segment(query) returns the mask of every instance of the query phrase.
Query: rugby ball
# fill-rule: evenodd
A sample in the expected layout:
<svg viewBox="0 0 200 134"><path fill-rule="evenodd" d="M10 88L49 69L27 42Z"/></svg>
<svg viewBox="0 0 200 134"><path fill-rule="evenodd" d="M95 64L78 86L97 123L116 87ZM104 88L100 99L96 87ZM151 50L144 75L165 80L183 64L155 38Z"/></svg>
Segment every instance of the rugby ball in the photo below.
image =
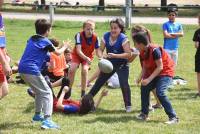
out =
<svg viewBox="0 0 200 134"><path fill-rule="evenodd" d="M113 70L113 66L111 62L109 60L105 59L101 59L98 64L98 66L101 72L106 73L111 73Z"/></svg>

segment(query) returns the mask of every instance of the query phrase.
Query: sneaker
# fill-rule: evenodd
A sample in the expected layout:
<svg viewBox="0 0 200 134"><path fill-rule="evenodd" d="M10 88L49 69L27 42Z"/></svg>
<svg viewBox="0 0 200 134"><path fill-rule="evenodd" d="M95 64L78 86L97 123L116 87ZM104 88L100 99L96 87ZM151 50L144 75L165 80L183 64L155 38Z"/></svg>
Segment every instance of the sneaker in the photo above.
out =
<svg viewBox="0 0 200 134"><path fill-rule="evenodd" d="M43 121L41 127L41 129L60 129L60 125L59 127L56 123L49 119L47 119Z"/></svg>
<svg viewBox="0 0 200 134"><path fill-rule="evenodd" d="M170 120L164 123L168 124L177 124L179 122L179 118L175 117L171 118L168 119Z"/></svg>
<svg viewBox="0 0 200 134"><path fill-rule="evenodd" d="M148 115L141 113L137 116L135 117L139 120L145 121L148 121L149 119Z"/></svg>
<svg viewBox="0 0 200 134"><path fill-rule="evenodd" d="M154 112L154 109L151 105L149 108L149 112Z"/></svg>
<svg viewBox="0 0 200 134"><path fill-rule="evenodd" d="M37 122L45 120L44 119L44 117L43 116L39 114L35 114L33 118L32 117L32 122Z"/></svg>
<svg viewBox="0 0 200 134"><path fill-rule="evenodd" d="M162 105L158 104L154 104L152 107L152 108L157 109L162 109L163 108Z"/></svg>
<svg viewBox="0 0 200 134"><path fill-rule="evenodd" d="M126 106L126 113L128 113L132 112L132 107L130 106Z"/></svg>
<svg viewBox="0 0 200 134"><path fill-rule="evenodd" d="M35 93L30 87L29 89L28 87L27 92L29 95L30 96L34 98L35 98Z"/></svg>

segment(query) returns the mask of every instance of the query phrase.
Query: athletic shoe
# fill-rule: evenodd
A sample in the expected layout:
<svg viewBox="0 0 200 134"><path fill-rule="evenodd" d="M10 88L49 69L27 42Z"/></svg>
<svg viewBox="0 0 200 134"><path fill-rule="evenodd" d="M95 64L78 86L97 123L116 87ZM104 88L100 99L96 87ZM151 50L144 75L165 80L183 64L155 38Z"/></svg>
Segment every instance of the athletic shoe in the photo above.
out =
<svg viewBox="0 0 200 134"><path fill-rule="evenodd" d="M60 125L59 127L56 123L49 119L46 119L42 122L41 129L60 129Z"/></svg>
<svg viewBox="0 0 200 134"><path fill-rule="evenodd" d="M33 118L32 119L33 122L37 122L45 120L44 119L44 117L43 116L39 114L35 114Z"/></svg>
<svg viewBox="0 0 200 134"><path fill-rule="evenodd" d="M30 96L34 98L35 98L35 93L30 87L29 89L28 87L27 92L29 95Z"/></svg>
<svg viewBox="0 0 200 134"><path fill-rule="evenodd" d="M162 105L158 104L154 104L152 107L155 109L162 109L163 108Z"/></svg>
<svg viewBox="0 0 200 134"><path fill-rule="evenodd" d="M132 112L132 107L130 106L126 106L126 113L128 113Z"/></svg>
<svg viewBox="0 0 200 134"><path fill-rule="evenodd" d="M139 120L145 121L148 121L149 119L148 115L141 113L137 116L135 117Z"/></svg>
<svg viewBox="0 0 200 134"><path fill-rule="evenodd" d="M170 120L164 123L168 124L177 124L179 122L179 118L175 117L171 118L168 119Z"/></svg>

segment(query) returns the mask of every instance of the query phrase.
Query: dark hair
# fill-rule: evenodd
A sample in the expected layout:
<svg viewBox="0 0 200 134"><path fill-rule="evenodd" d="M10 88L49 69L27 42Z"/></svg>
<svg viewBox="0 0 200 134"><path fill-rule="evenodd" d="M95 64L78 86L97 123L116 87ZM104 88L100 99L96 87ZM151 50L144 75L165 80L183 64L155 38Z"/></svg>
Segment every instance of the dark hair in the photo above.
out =
<svg viewBox="0 0 200 134"><path fill-rule="evenodd" d="M93 96L91 94L87 94L82 97L80 109L79 114L83 114L81 115L89 113L90 111L94 109L94 103Z"/></svg>
<svg viewBox="0 0 200 134"><path fill-rule="evenodd" d="M120 18L116 18L116 19L110 21L110 26L112 23L116 23L119 27L121 30L120 32L125 34L125 25L124 21Z"/></svg>
<svg viewBox="0 0 200 134"><path fill-rule="evenodd" d="M49 29L50 31L51 26L50 22L49 22L45 19L39 19L37 20L36 20L35 24L36 34L40 34L41 35L45 34Z"/></svg>
<svg viewBox="0 0 200 134"><path fill-rule="evenodd" d="M59 46L59 41L57 39L53 38L51 39L49 39L54 46L57 47Z"/></svg>
<svg viewBox="0 0 200 134"><path fill-rule="evenodd" d="M138 43L142 43L143 44L146 46L148 45L148 41L147 34L143 32L139 32L132 37L134 42Z"/></svg>
<svg viewBox="0 0 200 134"><path fill-rule="evenodd" d="M169 7L167 11L167 14L174 13L175 13L176 16L178 14L178 12L177 8L173 7Z"/></svg>

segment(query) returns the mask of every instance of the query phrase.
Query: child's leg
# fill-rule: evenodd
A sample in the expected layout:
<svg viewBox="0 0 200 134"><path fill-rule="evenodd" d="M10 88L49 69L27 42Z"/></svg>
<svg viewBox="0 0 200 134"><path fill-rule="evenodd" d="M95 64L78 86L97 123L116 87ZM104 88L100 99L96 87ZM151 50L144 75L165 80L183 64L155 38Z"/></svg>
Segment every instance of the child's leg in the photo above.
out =
<svg viewBox="0 0 200 134"><path fill-rule="evenodd" d="M0 99L1 99L7 95L9 91L8 88L8 86L7 81L2 82L4 83L0 83Z"/></svg>
<svg viewBox="0 0 200 134"><path fill-rule="evenodd" d="M69 87L70 82L68 78L63 78L61 82L61 87L59 92L57 96L57 98L59 98L64 88L69 88L68 90L69 91L65 93L64 99L69 99L71 95L71 90Z"/></svg>
<svg viewBox="0 0 200 134"><path fill-rule="evenodd" d="M99 76L100 72L99 68L97 68L96 72L91 76L87 82L88 85L93 81Z"/></svg>
<svg viewBox="0 0 200 134"><path fill-rule="evenodd" d="M70 86L68 87L72 88L74 81L76 71L79 65L78 63L72 62L70 68L69 72Z"/></svg>
<svg viewBox="0 0 200 134"><path fill-rule="evenodd" d="M84 64L83 66L82 64L81 78L81 96L85 95L85 91L87 86L88 77L88 73L89 65L88 64Z"/></svg>
<svg viewBox="0 0 200 134"><path fill-rule="evenodd" d="M198 91L199 96L200 94L200 73L197 72L197 79Z"/></svg>
<svg viewBox="0 0 200 134"><path fill-rule="evenodd" d="M31 87L35 92L36 93L35 98L36 113L41 113L39 112L43 111L44 115L45 118L49 118L52 114L53 104L53 99L52 92L50 88L42 75L38 76L25 74L21 74L23 78Z"/></svg>

